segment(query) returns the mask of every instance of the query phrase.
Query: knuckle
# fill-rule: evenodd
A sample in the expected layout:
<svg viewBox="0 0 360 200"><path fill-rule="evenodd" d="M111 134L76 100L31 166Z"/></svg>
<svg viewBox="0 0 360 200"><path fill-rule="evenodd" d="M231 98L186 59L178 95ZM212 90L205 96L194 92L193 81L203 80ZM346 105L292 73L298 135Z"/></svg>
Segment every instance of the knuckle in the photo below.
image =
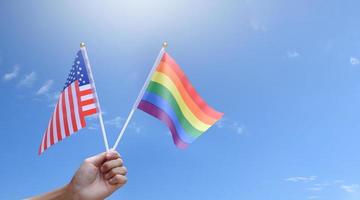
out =
<svg viewBox="0 0 360 200"><path fill-rule="evenodd" d="M91 162L89 158L86 159L82 162L85 164L91 164Z"/></svg>
<svg viewBox="0 0 360 200"><path fill-rule="evenodd" d="M120 157L120 155L117 151L113 150L109 150L111 151L108 153L108 159L113 159L111 160L116 159Z"/></svg>
<svg viewBox="0 0 360 200"><path fill-rule="evenodd" d="M118 157L120 158L122 156L116 151L114 151L114 154Z"/></svg>
<svg viewBox="0 0 360 200"><path fill-rule="evenodd" d="M108 172L109 176L113 176L116 175L116 171L114 169L112 170L111 170Z"/></svg>
<svg viewBox="0 0 360 200"><path fill-rule="evenodd" d="M108 171L110 168L109 163L104 163L102 167L103 171Z"/></svg>
<svg viewBox="0 0 360 200"><path fill-rule="evenodd" d="M114 176L115 174L111 171L109 172L105 175L106 177L104 178L110 178Z"/></svg>

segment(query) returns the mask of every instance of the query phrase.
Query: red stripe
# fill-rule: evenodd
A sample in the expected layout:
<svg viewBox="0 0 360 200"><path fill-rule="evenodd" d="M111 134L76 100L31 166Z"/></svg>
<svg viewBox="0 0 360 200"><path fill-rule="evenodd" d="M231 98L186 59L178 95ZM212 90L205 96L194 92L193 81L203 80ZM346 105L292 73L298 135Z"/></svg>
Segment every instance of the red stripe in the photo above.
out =
<svg viewBox="0 0 360 200"><path fill-rule="evenodd" d="M78 110L81 124L81 127L85 127L86 125L86 124L82 110L82 106L80 100L81 100L80 95L79 85L78 81L76 81L75 88L76 92L77 100L79 103L78 107L79 111Z"/></svg>
<svg viewBox="0 0 360 200"><path fill-rule="evenodd" d="M61 98L62 103L62 107L61 110L62 108L63 117L63 121L65 129L65 133L66 137L70 136L70 133L68 125L67 116L66 108L65 97L65 93L63 90L61 97L62 95L62 100Z"/></svg>
<svg viewBox="0 0 360 200"><path fill-rule="evenodd" d="M61 141L62 139L60 124L60 121L59 117L60 119L59 112L59 101L56 106L56 123L57 135L58 141Z"/></svg>
<svg viewBox="0 0 360 200"><path fill-rule="evenodd" d="M94 104L95 102L95 100L93 99L90 99L83 101L79 104L82 106L91 105L89 104Z"/></svg>
<svg viewBox="0 0 360 200"><path fill-rule="evenodd" d="M50 128L50 146L54 144L54 139L53 124L53 116L51 117Z"/></svg>
<svg viewBox="0 0 360 200"><path fill-rule="evenodd" d="M72 92L71 86L68 86L68 95L70 107L71 115L71 121L73 128L74 132L77 132L78 130L78 128L76 124L75 112L74 107L73 101Z"/></svg>
<svg viewBox="0 0 360 200"><path fill-rule="evenodd" d="M92 94L93 93L92 89L87 89L89 90L80 91L80 96L89 95L87 94Z"/></svg>
<svg viewBox="0 0 360 200"><path fill-rule="evenodd" d="M91 110L83 111L83 115L86 116L93 115L91 114L96 114L97 113L97 109L89 109Z"/></svg>
<svg viewBox="0 0 360 200"><path fill-rule="evenodd" d="M41 151L42 142L38 150L38 154L39 156L42 152Z"/></svg>
<svg viewBox="0 0 360 200"><path fill-rule="evenodd" d="M47 133L48 129L47 127L45 134L44 146L44 150L48 149L47 148Z"/></svg>
<svg viewBox="0 0 360 200"><path fill-rule="evenodd" d="M210 107L200 96L193 87L188 79L182 70L175 61L169 54L165 52L163 56L161 61L169 64L177 75L181 81L183 83L184 87L199 107L208 115L216 119L218 119L222 117L223 113L217 111Z"/></svg>

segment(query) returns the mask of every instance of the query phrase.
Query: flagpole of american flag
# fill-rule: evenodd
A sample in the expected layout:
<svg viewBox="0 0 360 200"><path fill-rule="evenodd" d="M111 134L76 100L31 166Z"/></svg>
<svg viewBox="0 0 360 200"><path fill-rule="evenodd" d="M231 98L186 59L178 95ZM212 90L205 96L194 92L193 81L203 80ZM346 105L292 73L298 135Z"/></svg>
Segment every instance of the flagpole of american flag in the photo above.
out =
<svg viewBox="0 0 360 200"><path fill-rule="evenodd" d="M95 95L96 103L98 111L98 116L102 133L104 144L107 152L108 150L109 152L109 147L107 137L103 119L99 99L97 93L94 79L91 67L84 42L81 42L80 44L80 48L82 53L84 57L85 65L87 69L94 94Z"/></svg>
<svg viewBox="0 0 360 200"><path fill-rule="evenodd" d="M112 149L116 149L127 127L134 113L137 108L142 97L150 81L152 75L156 68L159 64L164 53L165 53L165 49L167 48L168 44L167 42L164 42L160 51L152 67L150 72L147 77L146 80L143 85L142 89L141 89L137 98L125 122L125 123L122 128Z"/></svg>

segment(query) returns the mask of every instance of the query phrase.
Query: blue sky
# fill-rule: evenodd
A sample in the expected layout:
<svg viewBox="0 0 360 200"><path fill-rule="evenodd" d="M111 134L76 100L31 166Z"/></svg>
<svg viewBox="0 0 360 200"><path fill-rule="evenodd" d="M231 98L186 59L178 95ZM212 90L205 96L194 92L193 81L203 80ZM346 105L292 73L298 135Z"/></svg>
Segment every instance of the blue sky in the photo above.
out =
<svg viewBox="0 0 360 200"><path fill-rule="evenodd" d="M214 107L225 113L224 119L213 127L186 150L180 150L175 147L165 125L144 113L137 111L118 148L129 170L129 183L108 199L193 199L262 200L266 199L287 200L360 200L360 144L360 24L359 1L352 0L342 1L315 0L292 1L281 0L195 1L47 1L0 1L0 88L1 92L0 141L0 185L1 189L0 199L19 199L51 190L67 183L84 158L105 150L96 117L88 119L88 128L52 147L41 156L37 155L38 146L51 114L56 97L63 85L81 41L86 42L104 115L109 140L112 145L155 59L163 41L169 41L168 51L179 63L201 95Z"/></svg>

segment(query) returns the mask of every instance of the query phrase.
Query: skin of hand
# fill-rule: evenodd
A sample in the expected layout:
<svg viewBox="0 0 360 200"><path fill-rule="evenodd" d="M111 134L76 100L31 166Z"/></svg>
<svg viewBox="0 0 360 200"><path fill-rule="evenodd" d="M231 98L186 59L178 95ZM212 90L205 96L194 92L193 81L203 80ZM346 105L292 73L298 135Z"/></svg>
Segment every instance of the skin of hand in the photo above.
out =
<svg viewBox="0 0 360 200"><path fill-rule="evenodd" d="M109 196L115 191L124 185L127 181L127 176L126 178L127 170L123 165L123 161L120 156L116 151L110 150L109 152L105 152L86 159L84 161L73 177L70 183L62 188L56 190L40 196L31 198L29 199L36 200L66 200L70 199L79 200L100 200L104 199Z"/></svg>
<svg viewBox="0 0 360 200"><path fill-rule="evenodd" d="M125 176L127 173L127 169L123 165L123 161L120 156L117 152L111 150L86 159L75 174L70 183L69 187L74 195L74 199L79 199L94 200L103 199L112 194L116 190L124 185L127 181L127 177Z"/></svg>

